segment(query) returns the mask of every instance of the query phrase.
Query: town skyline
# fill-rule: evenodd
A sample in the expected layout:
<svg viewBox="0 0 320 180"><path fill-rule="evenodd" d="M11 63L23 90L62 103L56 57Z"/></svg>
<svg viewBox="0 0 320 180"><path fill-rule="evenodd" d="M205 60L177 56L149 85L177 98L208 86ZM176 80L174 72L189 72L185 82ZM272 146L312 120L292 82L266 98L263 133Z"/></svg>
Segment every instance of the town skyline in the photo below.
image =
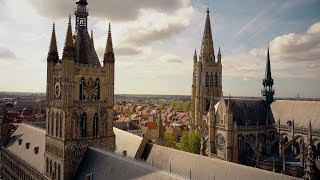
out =
<svg viewBox="0 0 320 180"><path fill-rule="evenodd" d="M223 89L224 95L241 96L260 96L261 83L264 73L267 46L270 41L271 67L275 81L276 97L295 97L298 93L302 97L320 97L319 73L320 65L320 17L315 8L320 2L314 0L306 2L293 1L257 3L254 7L239 10L236 2L211 1L210 4L215 54L221 46L223 70ZM206 10L208 6L206 1L198 1L178 0L171 4L167 2L151 2L134 6L134 10L123 13L111 11L107 13L98 8L104 3L91 0L89 7L89 29L93 29L95 45L98 55L101 61L106 39L108 22L111 22L115 49L116 65L115 94L168 94L187 95L191 94L193 52L195 47L199 53L203 30ZM14 72L11 78L1 79L0 91L45 92L46 82L46 57L51 34L52 22L56 22L59 54L61 59L66 31L68 13L74 8L71 3L64 5L64 1L48 2L49 10L41 1L35 0L14 1L2 0L0 24L1 24L0 58L1 76L6 77L8 73ZM242 3L241 8L253 2L249 0ZM74 15L71 22L74 29ZM22 26L27 28L21 33ZM117 5L116 1L110 1Z"/></svg>

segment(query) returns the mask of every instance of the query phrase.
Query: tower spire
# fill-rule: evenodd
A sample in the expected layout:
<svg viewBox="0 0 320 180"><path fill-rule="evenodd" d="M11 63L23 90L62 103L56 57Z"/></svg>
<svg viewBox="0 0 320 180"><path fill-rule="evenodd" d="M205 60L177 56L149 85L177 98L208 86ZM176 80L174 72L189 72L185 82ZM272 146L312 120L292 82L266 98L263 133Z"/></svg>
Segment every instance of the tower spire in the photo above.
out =
<svg viewBox="0 0 320 180"><path fill-rule="evenodd" d="M55 30L55 24L53 21L53 27L52 32L50 45L48 53L47 60L49 62L57 63L59 59L59 57L57 47L56 35Z"/></svg>
<svg viewBox="0 0 320 180"><path fill-rule="evenodd" d="M194 58L194 63L197 63L197 53L196 48L194 54L193 60Z"/></svg>
<svg viewBox="0 0 320 180"><path fill-rule="evenodd" d="M214 62L215 61L214 48L213 44L212 33L210 19L210 12L208 7L205 23L205 27L204 29L202 43L200 55L203 63L212 62Z"/></svg>
<svg viewBox="0 0 320 180"><path fill-rule="evenodd" d="M112 37L111 30L111 26L109 22L108 36L107 41L107 42L104 55L104 63L109 62L113 62L115 61L113 49Z"/></svg>
<svg viewBox="0 0 320 180"><path fill-rule="evenodd" d="M219 48L217 57L218 59L218 63L222 64L221 63L221 57L222 59L220 47Z"/></svg>
<svg viewBox="0 0 320 180"><path fill-rule="evenodd" d="M265 76L263 80L263 86L264 86L262 90L262 96L264 96L264 100L269 104L271 104L273 100L274 91L273 87L272 89L274 83L271 74L271 68L270 57L269 46L268 44L267 56L266 63Z"/></svg>
<svg viewBox="0 0 320 180"><path fill-rule="evenodd" d="M69 19L67 31L66 37L64 50L63 53L63 59L70 58L72 58L72 60L75 56L75 51L73 43L72 29L71 24L71 15L69 15Z"/></svg>

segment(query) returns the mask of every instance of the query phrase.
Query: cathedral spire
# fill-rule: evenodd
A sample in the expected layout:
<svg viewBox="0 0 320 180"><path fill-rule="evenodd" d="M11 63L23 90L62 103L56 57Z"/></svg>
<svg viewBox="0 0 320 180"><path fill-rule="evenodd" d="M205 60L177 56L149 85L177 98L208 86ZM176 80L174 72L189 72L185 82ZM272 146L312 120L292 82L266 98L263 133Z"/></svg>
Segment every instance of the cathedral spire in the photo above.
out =
<svg viewBox="0 0 320 180"><path fill-rule="evenodd" d="M113 47L112 39L111 26L109 22L109 24L108 35L107 42L104 55L104 63L109 62L114 62L115 60L114 56Z"/></svg>
<svg viewBox="0 0 320 180"><path fill-rule="evenodd" d="M264 96L264 100L269 104L271 104L273 101L273 97L274 93L273 84L274 83L271 74L271 69L270 58L269 45L268 47L266 63L265 76L263 80L263 86L264 86L261 92L262 92L262 96Z"/></svg>
<svg viewBox="0 0 320 180"><path fill-rule="evenodd" d="M214 48L213 44L212 33L210 19L210 12L208 7L207 12L205 24L205 28L204 29L202 43L200 55L203 63L212 62L214 62L215 61Z"/></svg>
<svg viewBox="0 0 320 180"><path fill-rule="evenodd" d="M193 60L194 58L194 63L197 63L197 53L196 48L194 54Z"/></svg>
<svg viewBox="0 0 320 180"><path fill-rule="evenodd" d="M57 47L56 35L55 30L55 23L53 23L53 27L52 32L50 45L48 53L47 61L50 62L57 63L59 59L59 57Z"/></svg>
<svg viewBox="0 0 320 180"><path fill-rule="evenodd" d="M219 48L218 55L217 56L219 65L220 63L221 65L221 57L222 59L220 47Z"/></svg>
<svg viewBox="0 0 320 180"><path fill-rule="evenodd" d="M69 19L67 31L65 42L65 45L63 53L63 59L69 58L73 59L75 56L75 51L73 43L73 39L71 23L71 15L69 15Z"/></svg>

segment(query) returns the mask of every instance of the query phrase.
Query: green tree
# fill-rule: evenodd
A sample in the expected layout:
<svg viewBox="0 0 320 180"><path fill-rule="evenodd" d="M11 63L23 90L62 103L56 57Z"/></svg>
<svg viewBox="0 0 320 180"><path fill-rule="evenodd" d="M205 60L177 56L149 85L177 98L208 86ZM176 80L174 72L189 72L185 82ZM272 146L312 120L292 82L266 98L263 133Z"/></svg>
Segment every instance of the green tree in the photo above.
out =
<svg viewBox="0 0 320 180"><path fill-rule="evenodd" d="M180 142L178 146L179 149L183 151L189 152L189 132L185 131L184 131L181 138L180 137Z"/></svg>
<svg viewBox="0 0 320 180"><path fill-rule="evenodd" d="M176 141L173 134L168 132L166 132L164 133L164 137L165 143L164 141L164 146L172 148L175 148L176 150Z"/></svg>
<svg viewBox="0 0 320 180"><path fill-rule="evenodd" d="M160 110L163 110L168 106L164 103L162 103L160 106Z"/></svg>
<svg viewBox="0 0 320 180"><path fill-rule="evenodd" d="M191 132L185 131L185 133L184 131L180 140L180 142L178 146L179 150L180 150L196 154L200 154L201 143L200 142L200 138L197 132L195 131L189 131Z"/></svg>
<svg viewBox="0 0 320 180"><path fill-rule="evenodd" d="M191 102L190 101L186 101L184 102L183 102L182 106L182 110L185 112L189 112L191 107Z"/></svg>
<svg viewBox="0 0 320 180"><path fill-rule="evenodd" d="M201 142L200 137L196 131L194 130L190 132L189 141L189 152L196 154L200 154Z"/></svg>

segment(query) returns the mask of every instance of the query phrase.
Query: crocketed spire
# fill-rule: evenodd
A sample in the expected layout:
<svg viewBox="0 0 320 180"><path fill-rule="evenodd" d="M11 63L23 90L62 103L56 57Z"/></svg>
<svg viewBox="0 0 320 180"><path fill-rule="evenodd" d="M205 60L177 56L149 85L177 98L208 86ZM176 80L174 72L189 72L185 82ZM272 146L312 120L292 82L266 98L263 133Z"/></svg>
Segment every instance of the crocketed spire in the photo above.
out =
<svg viewBox="0 0 320 180"><path fill-rule="evenodd" d="M208 7L207 12L205 24L201 49L200 56L202 63L214 62L215 60L214 48L213 43L211 27L210 18L210 12Z"/></svg>
<svg viewBox="0 0 320 180"><path fill-rule="evenodd" d="M113 62L115 61L113 49L112 37L111 30L111 26L109 22L108 36L107 41L107 42L104 55L104 63L109 62Z"/></svg>
<svg viewBox="0 0 320 180"><path fill-rule="evenodd" d="M70 58L68 59L72 58L72 60L75 56L75 49L73 43L73 39L71 23L71 15L69 15L69 19L67 31L65 42L65 45L63 53L63 59Z"/></svg>
<svg viewBox="0 0 320 180"><path fill-rule="evenodd" d="M193 60L194 58L194 63L197 63L197 53L196 48L194 54Z"/></svg>
<svg viewBox="0 0 320 180"><path fill-rule="evenodd" d="M270 57L269 48L268 46L267 56L266 65L265 74L265 78L263 80L263 86L264 86L262 90L262 95L264 96L264 100L269 104L271 104L273 101L274 92L273 85L274 84L273 80L271 76L271 72Z"/></svg>
<svg viewBox="0 0 320 180"><path fill-rule="evenodd" d="M55 23L53 23L53 27L52 32L50 45L48 53L47 60L49 62L57 63L59 59L59 57L57 47L56 35L55 30Z"/></svg>

